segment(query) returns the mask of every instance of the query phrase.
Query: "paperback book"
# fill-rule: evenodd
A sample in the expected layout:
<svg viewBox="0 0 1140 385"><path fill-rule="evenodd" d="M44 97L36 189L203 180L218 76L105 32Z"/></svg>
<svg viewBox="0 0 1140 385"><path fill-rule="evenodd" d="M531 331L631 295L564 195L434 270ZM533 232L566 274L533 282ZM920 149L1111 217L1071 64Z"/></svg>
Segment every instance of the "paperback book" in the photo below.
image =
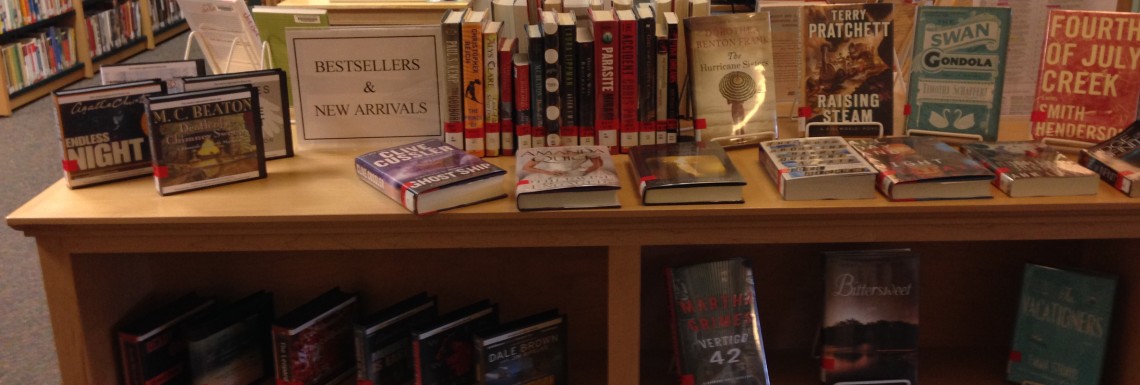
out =
<svg viewBox="0 0 1140 385"><path fill-rule="evenodd" d="M100 78L103 85L117 84L135 81L158 79L166 82L167 91L174 93L182 91L181 82L182 78L205 75L205 61L201 59L185 60L157 62L103 65L99 67Z"/></svg>
<svg viewBox="0 0 1140 385"><path fill-rule="evenodd" d="M715 142L683 142L675 144L640 146L630 150L630 161L633 166L634 176L638 182L639 194L644 205L672 204L721 203L743 203L743 187L746 183L731 161L723 148Z"/></svg>
<svg viewBox="0 0 1140 385"><path fill-rule="evenodd" d="M165 82L151 80L113 85L59 91L53 92L53 99L62 147L62 163L65 180L70 189L150 174L152 159L147 134L143 126L146 115L143 101L146 96L156 96L166 94Z"/></svg>
<svg viewBox="0 0 1140 385"><path fill-rule="evenodd" d="M148 314L142 318L129 322L119 330L117 334L124 381L125 385L172 385L189 383L191 376L188 351L186 347L186 342L180 331L180 326L188 320L209 310L215 304L213 299L200 297L195 293L190 293Z"/></svg>
<svg viewBox="0 0 1140 385"><path fill-rule="evenodd" d="M680 384L709 385L730 383L740 385L766 385L770 383L767 365L767 356L763 346L752 268L750 262L740 258L686 266L667 268L665 272L669 293L675 364Z"/></svg>
<svg viewBox="0 0 1140 385"><path fill-rule="evenodd" d="M257 91L252 86L247 85L146 98L146 108L150 130L149 135L151 151L154 155L153 165L156 190L162 195L166 195L244 181L265 178L267 174L265 160Z"/></svg>
<svg viewBox="0 0 1140 385"><path fill-rule="evenodd" d="M487 301L483 300L453 311L440 317L436 322L413 329L412 334L413 357L416 369L414 385L456 385L477 383L475 349L473 342L475 332L496 326L498 322L498 306Z"/></svg>
<svg viewBox="0 0 1140 385"><path fill-rule="evenodd" d="M878 172L841 137L818 137L816 138L801 138L767 141L760 144L760 160L770 178L775 182L778 192L786 200L851 199L869 199L875 196L875 177Z"/></svg>
<svg viewBox="0 0 1140 385"><path fill-rule="evenodd" d="M353 323L357 316L357 295L334 288L283 315L274 322L272 328L273 353L277 384L300 385L327 385L338 384L353 375L355 371L353 332Z"/></svg>
<svg viewBox="0 0 1140 385"><path fill-rule="evenodd" d="M1044 196L1093 195L1097 193L1099 185L1098 175L1068 158L1053 148L1040 142L1019 141L1014 142L980 143L969 143L959 146L962 152L978 161L996 175L993 184L1011 197Z"/></svg>
<svg viewBox="0 0 1140 385"><path fill-rule="evenodd" d="M474 338L474 346L476 351L478 383L486 385L513 385L536 384L561 385L568 384L567 347L567 317L556 310L550 310L507 323L499 327L486 331L477 333Z"/></svg>
<svg viewBox="0 0 1140 385"><path fill-rule="evenodd" d="M432 321L437 315L437 298L426 293L422 292L374 313L355 325L355 340L357 364L357 385L401 385L411 383L414 379L414 363L412 357L410 334L412 328Z"/></svg>
<svg viewBox="0 0 1140 385"><path fill-rule="evenodd" d="M196 91L242 85L249 85L254 87L258 93L259 112L266 159L270 160L284 158L293 156L293 146L290 114L290 103L287 92L285 72L280 69L255 71L196 77L183 78L183 87L185 91Z"/></svg>
<svg viewBox="0 0 1140 385"><path fill-rule="evenodd" d="M469 153L435 139L427 140L374 151L358 156L355 162L355 170L361 180L380 191L413 213L423 215L503 197L507 195L503 183L506 171Z"/></svg>
<svg viewBox="0 0 1140 385"><path fill-rule="evenodd" d="M878 190L890 200L897 201L946 199L992 198L990 184L995 175L978 162L963 155L947 144L933 137L894 137L874 139L857 139L849 142L878 172L876 183Z"/></svg>
<svg viewBox="0 0 1140 385"><path fill-rule="evenodd" d="M1081 165L1099 174L1101 179L1113 186L1130 197L1140 196L1140 189L1133 187L1140 178L1140 121L1136 121L1122 132L1111 139L1087 149L1082 150L1079 161Z"/></svg>
<svg viewBox="0 0 1140 385"><path fill-rule="evenodd" d="M274 314L273 297L271 293L260 291L236 302L200 316L183 327L189 353L193 385L248 385L273 376L273 366L270 329Z"/></svg>
<svg viewBox="0 0 1140 385"><path fill-rule="evenodd" d="M617 195L620 184L613 161L606 146L563 146L565 147L535 148L520 151L516 157L516 173L518 178L515 189L517 205L520 211L548 209L566 209L612 207L621 207Z"/></svg>

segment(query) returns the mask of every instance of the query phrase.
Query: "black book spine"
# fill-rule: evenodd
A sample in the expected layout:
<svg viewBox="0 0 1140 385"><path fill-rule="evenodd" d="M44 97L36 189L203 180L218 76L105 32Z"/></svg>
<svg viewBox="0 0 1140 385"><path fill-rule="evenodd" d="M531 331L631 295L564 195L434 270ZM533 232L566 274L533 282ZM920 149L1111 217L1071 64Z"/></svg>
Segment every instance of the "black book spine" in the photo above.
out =
<svg viewBox="0 0 1140 385"><path fill-rule="evenodd" d="M679 107L680 101L678 83L678 25L670 22L667 26L668 52L667 64L668 70L667 76L666 107L667 111L666 113L667 121L666 134L668 143L676 143L679 136Z"/></svg>
<svg viewBox="0 0 1140 385"><path fill-rule="evenodd" d="M373 370L369 367L371 360L368 359L368 345L367 336L364 328L358 325L354 327L354 337L356 365L358 385L372 384L374 379L370 378L370 374Z"/></svg>
<svg viewBox="0 0 1140 385"><path fill-rule="evenodd" d="M131 342L124 339L120 339L120 347L123 363L123 374L126 385L145 385L145 380L143 372L144 364L139 343L135 342Z"/></svg>
<svg viewBox="0 0 1140 385"><path fill-rule="evenodd" d="M558 27L559 52L558 57L559 67L559 99L561 103L559 118L559 124L560 146L573 146L578 144L579 136L577 124L578 114L578 103L576 95L578 80L575 65L578 59L576 45L576 28L574 24L564 24L560 23Z"/></svg>
<svg viewBox="0 0 1140 385"><path fill-rule="evenodd" d="M545 78L544 40L541 36L530 38L529 48L530 64L531 110L532 117L530 122L532 129L532 147L545 147L545 129L546 123L544 110L546 105L546 96L544 88Z"/></svg>
<svg viewBox="0 0 1140 385"><path fill-rule="evenodd" d="M651 145L656 143L656 58L657 50L656 27L653 17L638 17L638 71L639 77L638 81L639 87L639 145Z"/></svg>
<svg viewBox="0 0 1140 385"><path fill-rule="evenodd" d="M557 24L552 25L544 20L543 31L544 35L543 50L544 77L542 83L544 92L545 106L542 116L543 120L545 144L550 147L560 145L560 118L562 106L560 95L561 58L558 57L560 52L560 41Z"/></svg>
<svg viewBox="0 0 1140 385"><path fill-rule="evenodd" d="M598 145L595 122L595 91L594 70L595 64L594 41L587 41L578 44L578 70L579 76L578 81L578 110L579 144L585 146Z"/></svg>

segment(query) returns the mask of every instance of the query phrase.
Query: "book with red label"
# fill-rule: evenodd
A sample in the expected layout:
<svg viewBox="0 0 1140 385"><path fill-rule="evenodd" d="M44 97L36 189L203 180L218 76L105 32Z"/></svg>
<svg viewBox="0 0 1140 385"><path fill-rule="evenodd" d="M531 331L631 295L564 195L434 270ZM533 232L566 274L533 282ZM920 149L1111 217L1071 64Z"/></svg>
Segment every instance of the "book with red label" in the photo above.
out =
<svg viewBox="0 0 1140 385"><path fill-rule="evenodd" d="M125 385L171 385L189 383L191 379L189 364L189 354L185 340L179 332L180 326L192 318L209 310L216 302L212 299L199 297L196 293L190 293L146 315L123 326L117 334Z"/></svg>
<svg viewBox="0 0 1140 385"><path fill-rule="evenodd" d="M514 155L516 146L514 112L515 114L514 76L513 56L518 52L517 39L513 37L501 39L499 43L498 64L500 87L500 95L499 112L502 155L510 156Z"/></svg>
<svg viewBox="0 0 1140 385"><path fill-rule="evenodd" d="M578 62L574 65L578 76L577 97L577 123L579 134L579 144L583 146L593 146L597 144L597 135L594 109L596 104L596 96L594 79L596 60L594 56L594 48L595 42L593 36L592 29L587 27L578 27L576 45Z"/></svg>
<svg viewBox="0 0 1140 385"><path fill-rule="evenodd" d="M483 33L484 95L484 121L485 143L485 155L490 157L499 156L501 152L501 142L502 138L501 131L500 103L501 95L500 82L502 82L498 59L499 55L499 42L500 32L503 26L503 22L490 22L485 24Z"/></svg>
<svg viewBox="0 0 1140 385"><path fill-rule="evenodd" d="M766 385L770 383L761 333L753 272L749 261L738 258L685 266L666 268L665 273L670 302L670 311L673 335L675 364L680 384L695 385L735 384L740 385Z"/></svg>
<svg viewBox="0 0 1140 385"><path fill-rule="evenodd" d="M618 72L618 78L619 130L620 134L619 141L621 152L628 152L629 148L637 146L639 142L639 98L638 45L638 22L633 10L616 10L615 14L618 21L618 63L622 63Z"/></svg>
<svg viewBox="0 0 1140 385"><path fill-rule="evenodd" d="M358 156L355 162L356 173L362 181L377 189L409 211L422 215L504 197L506 193L503 183L506 171L475 156L435 139L430 139L405 145L381 149Z"/></svg>
<svg viewBox="0 0 1140 385"><path fill-rule="evenodd" d="M442 18L441 25L444 46L445 84L447 103L447 112L444 126L445 130L445 142L460 149L464 148L463 91L463 76L461 26L463 21L464 11L448 10Z"/></svg>
<svg viewBox="0 0 1140 385"><path fill-rule="evenodd" d="M1140 14L1131 13L1055 10L1050 12L1045 28L1045 40L1031 117L1031 132L1035 140L1060 140L1059 144L1101 143L1121 133L1136 118L1140 101L1140 41L1135 32L1140 26Z"/></svg>
<svg viewBox="0 0 1140 385"><path fill-rule="evenodd" d="M629 153L630 162L633 166L634 176L639 183L639 192L643 205L674 204L725 203L744 203L743 188L746 183L731 161L723 147L714 142L683 142L675 144L663 144L632 147Z"/></svg>
<svg viewBox="0 0 1140 385"><path fill-rule="evenodd" d="M595 69L594 76L594 87L595 99L594 112L595 116L594 121L599 145L606 146L611 149L611 153L616 154L619 150L619 139L618 128L619 124L618 79L618 59L620 55L619 34L617 21L612 10L591 10L589 12L593 28Z"/></svg>
<svg viewBox="0 0 1140 385"><path fill-rule="evenodd" d="M461 29L461 38L462 50L461 59L463 75L463 95L464 149L469 153L481 157L485 155L485 110L486 96L484 90L485 77L484 72L483 32L487 15L481 11L471 11L465 14Z"/></svg>
<svg viewBox="0 0 1140 385"><path fill-rule="evenodd" d="M411 333L415 376L414 385L463 385L478 384L477 378L474 336L476 332L497 326L499 321L498 306L485 299L440 316L435 322L414 328Z"/></svg>
<svg viewBox="0 0 1140 385"><path fill-rule="evenodd" d="M540 57L543 62L543 70L542 85L544 104L544 108L542 112L544 147L560 146L562 133L561 120L563 106L561 88L562 64L570 64L562 61L561 39L559 32L560 27L557 12L545 11L542 14L542 21L541 25L543 46Z"/></svg>
<svg viewBox="0 0 1140 385"><path fill-rule="evenodd" d="M579 142L579 136L578 117L580 112L577 92L579 81L577 67L580 61L576 45L577 35L576 18L571 12L557 13L558 33L558 57L557 64L559 68L558 85L560 106L559 111L559 146L576 146Z"/></svg>
<svg viewBox="0 0 1140 385"><path fill-rule="evenodd" d="M545 60L545 37L540 23L534 25L528 25L526 29L530 48L529 54L529 63L530 73L529 77L531 104L531 147L546 147L545 135L546 129L546 119Z"/></svg>
<svg viewBox="0 0 1140 385"><path fill-rule="evenodd" d="M1099 187L1099 180L1097 174L1080 165L1048 145L1033 141L1015 141L1013 142L979 143L967 143L960 146L962 152L979 161L997 176L992 183L1011 197L1044 196L1096 195Z"/></svg>
<svg viewBox="0 0 1140 385"><path fill-rule="evenodd" d="M515 135L517 151L521 151L532 147L533 115L531 109L533 104L531 92L531 63L527 54L520 53L513 56L514 96Z"/></svg>
<svg viewBox="0 0 1140 385"><path fill-rule="evenodd" d="M357 316L357 294L344 292L338 288L334 288L283 315L274 322L272 332L274 361L276 374L276 385L325 385L338 384L355 374L354 323Z"/></svg>
<svg viewBox="0 0 1140 385"><path fill-rule="evenodd" d="M656 113L657 75L657 48L656 25L654 12L648 3L640 3L634 10L637 20L637 40L638 102L638 145L649 145L656 144L657 117Z"/></svg>
<svg viewBox="0 0 1140 385"><path fill-rule="evenodd" d="M1136 121L1125 130L1113 138L1090 148L1082 150L1079 163L1100 175L1101 179L1113 186L1130 197L1140 196L1140 188L1133 188L1140 179L1140 121Z"/></svg>
<svg viewBox="0 0 1140 385"><path fill-rule="evenodd" d="M850 140L850 145L862 154L878 173L876 184L880 192L892 201L947 199L993 198L990 183L995 176L978 162L965 156L937 138L916 136Z"/></svg>

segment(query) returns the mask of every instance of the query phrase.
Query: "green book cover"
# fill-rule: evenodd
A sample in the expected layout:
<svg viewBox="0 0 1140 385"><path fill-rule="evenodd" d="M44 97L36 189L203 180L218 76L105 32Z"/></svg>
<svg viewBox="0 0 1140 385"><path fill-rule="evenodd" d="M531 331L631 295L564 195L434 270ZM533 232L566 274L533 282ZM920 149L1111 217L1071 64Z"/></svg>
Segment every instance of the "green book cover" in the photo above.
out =
<svg viewBox="0 0 1140 385"><path fill-rule="evenodd" d="M913 65L911 69L908 97L910 112L907 118L907 130L937 131L954 135L980 136L986 141L996 141L1001 110L1001 98L1010 28L1010 10L1005 8L961 7L932 7L919 7L915 31Z"/></svg>
<svg viewBox="0 0 1140 385"><path fill-rule="evenodd" d="M1027 264L1024 270L1021 296L1008 367L1008 380L1017 383L1032 383L1058 385L1099 385L1107 341L1117 279L1111 276L1060 269L1031 264Z"/></svg>
<svg viewBox="0 0 1140 385"><path fill-rule="evenodd" d="M272 6L257 6L252 9L251 13L258 30L260 38L263 42L268 43L272 65L267 64L265 68L279 68L286 72L286 77L290 76L289 69L288 51L286 45L286 28L320 28L329 26L327 10L322 9L296 8ZM286 85L290 88L289 92L291 96L291 82L287 81Z"/></svg>

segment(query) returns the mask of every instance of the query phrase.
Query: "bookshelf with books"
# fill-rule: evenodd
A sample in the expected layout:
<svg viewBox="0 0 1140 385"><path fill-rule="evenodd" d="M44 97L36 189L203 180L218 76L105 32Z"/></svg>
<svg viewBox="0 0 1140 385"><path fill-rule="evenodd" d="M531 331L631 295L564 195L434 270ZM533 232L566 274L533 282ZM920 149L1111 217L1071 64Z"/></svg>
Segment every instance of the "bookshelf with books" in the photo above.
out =
<svg viewBox="0 0 1140 385"><path fill-rule="evenodd" d="M285 7L328 9L329 22L332 26L399 24L437 24L448 9L460 10L467 8L469 2L465 0L449 1L384 0L380 1L369 1L351 0L347 1L329 0L283 0L274 5Z"/></svg>

